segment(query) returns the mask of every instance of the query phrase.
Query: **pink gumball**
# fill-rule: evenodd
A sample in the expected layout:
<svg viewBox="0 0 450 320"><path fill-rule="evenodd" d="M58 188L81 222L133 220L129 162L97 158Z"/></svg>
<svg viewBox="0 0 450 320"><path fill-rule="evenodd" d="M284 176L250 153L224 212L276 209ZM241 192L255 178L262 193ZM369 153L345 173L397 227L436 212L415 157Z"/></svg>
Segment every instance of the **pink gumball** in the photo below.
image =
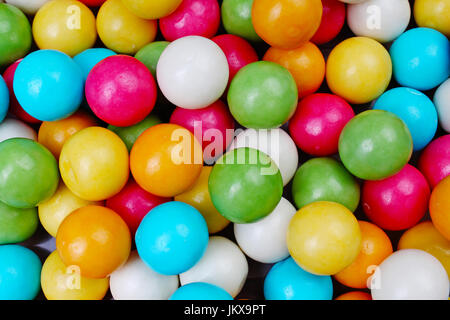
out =
<svg viewBox="0 0 450 320"><path fill-rule="evenodd" d="M162 34L167 41L173 41L182 37L193 35L202 36L208 38L212 38L217 33L220 23L220 8L217 0L183 0L180 6L170 15L161 19L159 23Z"/></svg>
<svg viewBox="0 0 450 320"><path fill-rule="evenodd" d="M109 124L120 127L124 127L133 125L143 120L152 110L155 104L157 95L157 87L152 75L145 65L141 62L133 57L122 55L115 55L107 58L98 63L90 72L87 78L86 85L86 95L87 101L93 112L101 119Z"/></svg>
<svg viewBox="0 0 450 320"><path fill-rule="evenodd" d="M419 160L418 167L420 171L424 174L427 179L429 184L433 188L443 179L449 175L450 175L450 134L439 137L431 142L424 150L421 155Z"/></svg>
<svg viewBox="0 0 450 320"><path fill-rule="evenodd" d="M297 146L306 153L317 156L326 156L334 154L338 151L338 141L342 130L349 120L355 116L354 112L351 106L343 99L335 95L323 93L316 93L308 96L301 100L295 113L289 123L289 131Z"/></svg>

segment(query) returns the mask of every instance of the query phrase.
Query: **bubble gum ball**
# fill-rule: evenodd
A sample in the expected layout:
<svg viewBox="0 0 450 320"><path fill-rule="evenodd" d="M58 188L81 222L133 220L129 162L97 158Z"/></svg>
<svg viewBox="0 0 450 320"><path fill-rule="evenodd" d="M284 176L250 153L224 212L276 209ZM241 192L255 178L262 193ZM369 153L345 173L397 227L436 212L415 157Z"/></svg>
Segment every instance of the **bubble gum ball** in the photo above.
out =
<svg viewBox="0 0 450 320"><path fill-rule="evenodd" d="M37 255L32 251L24 247L16 245L5 245L0 247L0 300L33 300L38 294L40 290L40 285L41 263Z"/></svg>
<svg viewBox="0 0 450 320"><path fill-rule="evenodd" d="M135 58L145 64L150 71L155 78L156 76L156 72L157 64L162 53L166 49L170 42L166 41L156 41L147 45L142 48L136 53Z"/></svg>
<svg viewBox="0 0 450 320"><path fill-rule="evenodd" d="M157 19L165 17L173 13L182 2L184 0L163 0L165 1L157 0L144 0L146 1L138 0L121 0L131 12L136 15L142 18L147 19Z"/></svg>
<svg viewBox="0 0 450 320"><path fill-rule="evenodd" d="M227 97L230 110L236 121L246 128L267 129L279 127L285 123L291 118L295 111L298 99L298 92L295 80L289 71L283 67L275 63L266 61L258 61L250 64L242 68L236 75L231 83Z"/></svg>
<svg viewBox="0 0 450 320"><path fill-rule="evenodd" d="M396 252L391 255L380 264L377 270L372 277L372 282L371 293L374 300L448 300L449 284L447 273L441 263L431 255L422 250L412 249L404 249Z"/></svg>
<svg viewBox="0 0 450 320"><path fill-rule="evenodd" d="M254 0L252 11L252 20L256 33L266 42L271 46L283 49L295 49L311 39L320 26L323 8L321 0L301 0L297 1L283 0Z"/></svg>
<svg viewBox="0 0 450 320"><path fill-rule="evenodd" d="M7 86L2 76L0 74L0 123L3 121L7 114L9 107L9 91Z"/></svg>
<svg viewBox="0 0 450 320"><path fill-rule="evenodd" d="M263 60L277 63L289 70L296 82L300 99L317 91L323 82L325 75L325 61L321 52L317 46L311 42L307 42L299 48L291 50L285 50L272 47L265 53Z"/></svg>
<svg viewBox="0 0 450 320"><path fill-rule="evenodd" d="M222 4L221 11L222 22L227 33L236 35L241 37L249 41L255 42L262 41L255 31L253 26L251 13L254 0L223 0Z"/></svg>
<svg viewBox="0 0 450 320"><path fill-rule="evenodd" d="M98 7L102 5L106 0L78 0L88 6L93 7Z"/></svg>
<svg viewBox="0 0 450 320"><path fill-rule="evenodd" d="M298 211L291 220L288 230L287 239L287 245L292 257L301 268L308 272L319 275L330 275L338 273L350 265L357 257L360 251L361 243L361 231L355 216L346 207L334 202L319 201L309 204Z"/></svg>
<svg viewBox="0 0 450 320"><path fill-rule="evenodd" d="M36 208L21 209L12 207L9 206L0 201L0 245L22 242L26 240L32 236L38 227L38 217Z"/></svg>
<svg viewBox="0 0 450 320"><path fill-rule="evenodd" d="M143 120L152 111L156 101L157 93L157 87L152 75L145 65L135 58L123 55L116 55L107 58L98 63L89 74L86 81L86 98L89 105L93 112L101 119L109 124L116 126L123 127L134 125Z"/></svg>
<svg viewBox="0 0 450 320"><path fill-rule="evenodd" d="M75 112L81 104L83 97L84 81L81 69L78 66L70 57L63 53L55 50L39 50L30 54L21 61L17 67L14 77L13 88L18 101L27 113L33 117L42 121L54 121L63 119L69 116ZM32 84L39 83L39 86Z"/></svg>
<svg viewBox="0 0 450 320"><path fill-rule="evenodd" d="M334 154L338 152L338 145L339 137L345 125L353 118L355 114L351 106L343 99L338 96L326 93L313 94L301 100L295 113L289 122L289 131L292 138L300 149L309 154L316 156L326 156Z"/></svg>
<svg viewBox="0 0 450 320"><path fill-rule="evenodd" d="M450 3L446 0L417 0L414 4L414 17L417 24L421 27L427 27L432 28L439 31L448 37L450 36L450 22L448 18L450 15Z"/></svg>
<svg viewBox="0 0 450 320"><path fill-rule="evenodd" d="M15 138L25 138L37 141L37 135L35 131L30 127L26 124L18 120L11 118L6 118L0 125L0 143L8 139Z"/></svg>
<svg viewBox="0 0 450 320"><path fill-rule="evenodd" d="M164 38L168 41L173 41L182 37L193 35L202 36L208 38L212 38L217 33L220 23L220 8L217 0L184 0L173 13L159 20L159 25Z"/></svg>
<svg viewBox="0 0 450 320"><path fill-rule="evenodd" d="M331 201L342 204L354 213L359 203L360 195L360 188L358 183L350 173L345 168L341 163L331 158L313 158L302 164L295 174L292 187L292 192L293 198L297 207L301 208L311 203L318 201Z"/></svg>
<svg viewBox="0 0 450 320"><path fill-rule="evenodd" d="M328 85L332 92L347 100L348 102L356 104L361 104L369 102L380 96L387 88L392 76L392 63L388 51L379 43L372 39L364 37L353 37L345 40L337 45L331 52L327 60L326 75Z"/></svg>
<svg viewBox="0 0 450 320"><path fill-rule="evenodd" d="M65 265L69 266L74 265L79 267L82 276L97 279L105 278L126 262L130 253L131 243L130 233L126 224L119 215L110 209L100 206L95 206L91 205L80 208L74 211L63 220L58 230L56 240L56 247L59 255Z"/></svg>
<svg viewBox="0 0 450 320"><path fill-rule="evenodd" d="M450 174L450 135L444 135L432 141L423 151L419 159L418 166L419 170L423 173L431 187L434 188L439 182Z"/></svg>
<svg viewBox="0 0 450 320"><path fill-rule="evenodd" d="M390 49L390 53L393 64L393 70L396 81L402 86L409 87L422 91L432 89L439 85L448 78L450 67L450 54L449 56L450 45L449 40L442 34L434 29L426 28L415 28L407 31L394 41Z"/></svg>
<svg viewBox="0 0 450 320"><path fill-rule="evenodd" d="M193 185L201 173L203 162L201 147L199 143L191 132L180 126L172 124L159 124L148 129L142 133L136 141L131 151L130 158L131 171L136 182L145 190L155 195L166 197L172 197L185 191Z"/></svg>
<svg viewBox="0 0 450 320"><path fill-rule="evenodd" d="M286 236L289 223L296 212L295 207L285 198L282 197L276 208L266 217L254 223L242 224L234 224L234 235L239 246L245 254L254 260L263 263L275 263L288 257L289 253L286 242Z"/></svg>
<svg viewBox="0 0 450 320"><path fill-rule="evenodd" d="M155 39L157 32L157 22L153 20L145 20L131 13L125 6L122 0L107 0L101 7L98 13L96 22L98 34L100 38L106 47L118 53L129 54L134 54L143 47Z"/></svg>
<svg viewBox="0 0 450 320"><path fill-rule="evenodd" d="M160 57L157 67L157 78L160 89L166 98L176 106L188 109L197 109L206 107L219 99L225 90L229 79L229 69L226 56L217 44L206 38L198 36L187 36L174 41L164 50Z"/></svg>
<svg viewBox="0 0 450 320"><path fill-rule="evenodd" d="M321 23L318 29L314 35L311 39L311 42L320 45L328 42L335 38L339 34L343 27L345 22L346 14L346 9L345 5L337 0L322 0L323 10L322 16Z"/></svg>
<svg viewBox="0 0 450 320"><path fill-rule="evenodd" d="M291 257L286 260L279 262L273 266L267 275L264 281L264 295L266 300L331 300L333 295L333 286L330 276L321 276L312 274L299 267Z"/></svg>
<svg viewBox="0 0 450 320"><path fill-rule="evenodd" d="M57 251L53 251L47 258L42 266L41 281L42 290L47 300L102 300L109 288L109 278L97 279L92 279L81 276L76 280L74 280L74 275L75 269L65 265L59 256Z"/></svg>
<svg viewBox="0 0 450 320"><path fill-rule="evenodd" d="M66 141L62 149L59 160L59 165L62 179L68 188L77 196L85 200L92 201L100 201L111 197L118 193L125 185L129 176L129 165L128 152L125 145L117 135L107 129L99 127L89 127L78 132Z"/></svg>
<svg viewBox="0 0 450 320"><path fill-rule="evenodd" d="M177 275L193 267L201 258L204 254L208 245L208 231L206 223L201 214L193 207L182 202L172 201L160 205L152 209L144 218L139 226L135 236L136 246L140 257L150 268L159 273L165 275Z"/></svg>
<svg viewBox="0 0 450 320"><path fill-rule="evenodd" d="M46 3L50 1L51 0L5 0L5 2L14 6L18 8L25 13L31 15L35 14L39 9L41 7Z"/></svg>
<svg viewBox="0 0 450 320"><path fill-rule="evenodd" d="M79 66L82 70L85 80L86 80L90 72L96 64L106 58L117 54L113 51L105 48L90 48L76 55L73 59Z"/></svg>
<svg viewBox="0 0 450 320"><path fill-rule="evenodd" d="M433 100L437 110L440 124L443 129L450 134L450 79L447 79L436 91Z"/></svg>
<svg viewBox="0 0 450 320"><path fill-rule="evenodd" d="M420 150L427 146L432 140L435 135L438 125L438 117L436 108L431 100L424 94L414 89L402 87L397 87L386 92L376 100L373 108L392 112L405 122L412 136L413 142L413 147L415 151Z"/></svg>
<svg viewBox="0 0 450 320"><path fill-rule="evenodd" d="M199 177L191 188L184 192L174 197L174 200L186 203L197 209L203 216L208 226L209 233L212 234L222 231L230 222L217 211L212 202L208 187L208 182L212 167L204 166Z"/></svg>
<svg viewBox="0 0 450 320"><path fill-rule="evenodd" d="M178 276L174 275L170 276L159 274L147 266L140 258L137 251L132 251L128 260L125 265L120 268L113 273L110 278L110 288L114 300L168 300L170 297L178 288L179 283Z"/></svg>
<svg viewBox="0 0 450 320"><path fill-rule="evenodd" d="M217 286L211 284L205 283L191 283L183 286L179 288L175 292L170 298L170 300L233 300L233 298L223 289Z"/></svg>
<svg viewBox="0 0 450 320"><path fill-rule="evenodd" d="M348 292L337 297L335 300L354 300L352 301L361 300L372 300L372 298L370 294L365 292L357 291L351 291L353 292Z"/></svg>
<svg viewBox="0 0 450 320"><path fill-rule="evenodd" d="M448 197L450 190L450 178L447 177L437 184L433 191L431 196L429 208L432 221L437 230L448 240L450 240L450 202Z"/></svg>
<svg viewBox="0 0 450 320"><path fill-rule="evenodd" d="M22 138L13 138L0 143L0 176L2 176L0 183L0 201L10 206L18 208L31 208L50 198L57 189L59 178L58 168L55 158L46 148L34 141Z"/></svg>
<svg viewBox="0 0 450 320"><path fill-rule="evenodd" d="M214 205L223 216L232 222L237 223L251 223L263 218L271 213L275 208L281 199L283 188L282 178L279 170L275 163L264 153L255 149L249 148L239 148L226 153L223 157L218 160L214 166L209 179L209 191Z"/></svg>

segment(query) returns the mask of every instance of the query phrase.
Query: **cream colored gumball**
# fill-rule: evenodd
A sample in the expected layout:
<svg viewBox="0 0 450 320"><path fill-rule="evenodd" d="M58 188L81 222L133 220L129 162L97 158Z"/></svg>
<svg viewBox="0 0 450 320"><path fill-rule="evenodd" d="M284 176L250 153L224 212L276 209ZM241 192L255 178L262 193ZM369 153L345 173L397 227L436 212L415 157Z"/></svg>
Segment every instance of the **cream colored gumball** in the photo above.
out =
<svg viewBox="0 0 450 320"><path fill-rule="evenodd" d="M12 118L8 118L0 123L0 142L8 139L15 138L25 138L37 141L37 133L29 126L23 122Z"/></svg>
<svg viewBox="0 0 450 320"><path fill-rule="evenodd" d="M441 84L435 93L434 98L434 103L436 107L438 114L439 121L441 126L445 131L450 133L450 79L448 79L443 83Z"/></svg>
<svg viewBox="0 0 450 320"><path fill-rule="evenodd" d="M12 5L17 7L27 14L35 14L39 9L41 7L46 3L50 1L51 0L6 0L5 2Z"/></svg>

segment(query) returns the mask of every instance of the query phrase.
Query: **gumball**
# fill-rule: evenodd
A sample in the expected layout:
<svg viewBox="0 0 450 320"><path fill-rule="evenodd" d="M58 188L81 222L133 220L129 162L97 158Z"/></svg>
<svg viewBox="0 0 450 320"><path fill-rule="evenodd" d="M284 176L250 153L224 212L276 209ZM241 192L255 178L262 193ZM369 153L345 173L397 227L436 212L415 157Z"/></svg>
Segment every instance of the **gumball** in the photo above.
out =
<svg viewBox="0 0 450 320"><path fill-rule="evenodd" d="M14 6L18 8L24 12L25 13L31 15L35 14L39 9L41 7L46 3L50 1L51 0L5 0L5 2Z"/></svg>
<svg viewBox="0 0 450 320"><path fill-rule="evenodd" d="M344 165L352 174L359 178L367 180L379 180L387 178L395 174L401 170L410 159L412 152L412 140L411 135L407 127L403 121L395 115L389 112L381 110L370 110L361 113L349 121L342 131L339 141L339 154Z"/></svg>
<svg viewBox="0 0 450 320"><path fill-rule="evenodd" d="M170 300L233 300L230 294L223 289L217 286L211 284L198 282L196 283L190 283L179 288L175 292L170 298Z"/></svg>
<svg viewBox="0 0 450 320"><path fill-rule="evenodd" d="M286 198L282 198L275 209L266 217L254 223L242 224L234 224L234 235L239 246L247 256L258 262L265 263L275 263L288 257L289 253L286 242L286 236L289 223L296 212L295 208Z"/></svg>
<svg viewBox="0 0 450 320"><path fill-rule="evenodd" d="M33 300L38 294L40 290L40 285L41 263L37 255L32 251L24 247L17 245L5 245L0 247L0 300Z"/></svg>
<svg viewBox="0 0 450 320"><path fill-rule="evenodd" d="M358 222L352 212L342 205L334 202L320 201L309 204L297 212L292 219L288 228L287 239L287 243L290 254L297 264L303 269L308 272L319 275L330 275L338 273L350 265L357 257L360 251L362 236Z"/></svg>
<svg viewBox="0 0 450 320"><path fill-rule="evenodd" d="M157 0L148 0L144 1L138 0L122 0L126 7L134 14L144 19L157 19L165 17L169 15L176 10L183 0L163 0L165 1Z"/></svg>
<svg viewBox="0 0 450 320"><path fill-rule="evenodd" d="M2 76L0 74L0 123L3 121L7 114L9 107L9 91L7 86Z"/></svg>
<svg viewBox="0 0 450 320"><path fill-rule="evenodd" d="M370 294L365 292L359 291L351 291L353 292L348 292L341 295L334 299L337 300L354 300L352 301L359 300L372 300L372 298Z"/></svg>
<svg viewBox="0 0 450 320"><path fill-rule="evenodd" d="M111 197L118 193L125 185L129 176L129 164L128 153L125 145L117 135L107 129L99 127L89 127L78 132L66 141L62 149L59 160L59 165L62 179L71 192L82 199L90 201L100 201Z"/></svg>
<svg viewBox="0 0 450 320"><path fill-rule="evenodd" d="M42 266L41 281L42 290L47 300L102 300L109 288L109 278L97 279L91 279L79 275L79 269L74 266L66 266L61 259L57 251L53 251L47 258Z"/></svg>
<svg viewBox="0 0 450 320"><path fill-rule="evenodd" d="M144 64L135 58L123 55L116 55L107 58L98 63L89 74L86 81L86 98L89 105L93 112L101 119L111 125L122 127L132 126L145 119L152 110L156 102L157 90L156 84L151 73Z"/></svg>
<svg viewBox="0 0 450 320"><path fill-rule="evenodd" d="M188 109L197 109L206 107L219 99L225 90L228 82L229 74L228 62L225 55L218 45L206 38L198 36L188 36L176 40L167 46L161 55L157 67L157 78L160 89L166 98L171 102L177 106Z"/></svg>
<svg viewBox="0 0 450 320"><path fill-rule="evenodd" d="M52 154L43 146L32 140L21 138L13 138L0 143L0 175L2 178L0 182L0 201L10 206L17 208L31 208L35 207L52 196L56 190L58 185L59 177L58 169L56 161Z"/></svg>
<svg viewBox="0 0 450 320"><path fill-rule="evenodd" d="M82 70L85 80L87 79L88 75L95 65L104 59L117 54L113 51L105 48L92 48L84 51L78 54L73 58L74 60Z"/></svg>
<svg viewBox="0 0 450 320"><path fill-rule="evenodd" d="M222 22L227 33L236 35L241 37L247 40L255 42L261 41L261 39L255 31L253 25L251 13L254 0L223 0L222 4L221 11Z"/></svg>
<svg viewBox="0 0 450 320"><path fill-rule="evenodd" d="M158 124L144 131L136 141L131 151L130 158L131 171L137 183L145 190L155 195L166 197L172 197L182 193L192 186L201 173L203 161L201 147L199 143L191 132L180 126L172 124Z"/></svg>
<svg viewBox="0 0 450 320"><path fill-rule="evenodd" d="M291 257L274 265L267 275L264 281L264 295L266 300L331 300L333 295L333 286L330 276L315 275L308 272L299 267Z"/></svg>
<svg viewBox="0 0 450 320"><path fill-rule="evenodd" d="M97 279L105 278L126 262L130 253L131 243L130 233L126 224L119 215L110 209L104 207L91 205L80 208L74 211L65 218L58 229L56 240L56 247L59 255L65 265L69 266L73 265L78 266L81 276Z"/></svg>
<svg viewBox="0 0 450 320"><path fill-rule="evenodd" d="M166 49L170 42L166 41L157 41L149 44L143 47L136 53L135 58L145 64L150 71L155 78L156 76L156 72L157 64L162 53Z"/></svg>
<svg viewBox="0 0 450 320"><path fill-rule="evenodd" d="M293 198L297 207L301 208L311 203L318 201L332 201L343 205L349 210L354 212L359 204L360 194L359 184L349 172L345 168L341 163L331 158L313 158L304 163L297 171L293 180L292 191Z"/></svg>
<svg viewBox="0 0 450 320"><path fill-rule="evenodd" d="M25 138L37 141L37 135L35 131L30 127L24 123L18 120L11 118L6 118L0 125L0 142L13 138Z"/></svg>
<svg viewBox="0 0 450 320"><path fill-rule="evenodd" d="M432 221L437 230L448 240L450 240L450 202L448 197L450 189L450 178L447 177L440 182L433 190L430 201L429 208Z"/></svg>
<svg viewBox="0 0 450 320"><path fill-rule="evenodd" d="M29 52L32 42L32 36L30 24L26 16L17 8L11 5L0 3L0 21L2 21L2 27L0 31L0 66L5 66L25 56Z"/></svg>
<svg viewBox="0 0 450 320"><path fill-rule="evenodd" d="M182 37L194 35L201 36L208 38L212 38L217 33L220 23L220 8L217 0L184 0L173 13L159 20L159 25L164 38L168 41L173 41Z"/></svg>
<svg viewBox="0 0 450 320"><path fill-rule="evenodd" d="M279 170L274 161L264 153L258 150L250 148L238 148L227 153L217 161L212 170L209 180L209 190L213 204L222 215L233 223L251 223L263 218L271 213L275 208L281 199L283 188L283 181Z"/></svg>
<svg viewBox="0 0 450 320"><path fill-rule="evenodd" d="M78 1L82 2L88 6L93 7L98 7L102 5L106 0L80 0Z"/></svg>
<svg viewBox="0 0 450 320"><path fill-rule="evenodd" d="M55 50L39 50L30 54L19 63L15 72L13 85L14 91L18 101L27 113L33 117L42 121L54 121L63 119L69 116L75 112L81 104L83 97L84 81L81 69L78 66L70 57L63 53ZM35 83L39 83L39 85L31 85Z"/></svg>
<svg viewBox="0 0 450 320"><path fill-rule="evenodd" d="M424 94L414 89L402 87L389 90L377 99L374 105L374 109L377 109L389 111L395 114L405 122L412 136L413 142L413 147L415 151L420 150L427 146L433 138L436 132L438 124L438 117L436 109L432 101Z"/></svg>
<svg viewBox="0 0 450 320"><path fill-rule="evenodd" d="M126 264L111 274L110 281L110 288L114 300L168 300L171 295L177 290L179 283L178 277L175 275L170 276L159 274L147 266L140 258L137 251L132 251Z"/></svg>
<svg viewBox="0 0 450 320"><path fill-rule="evenodd" d="M107 0L101 7L97 15L97 21L96 23L99 36L106 47L116 52L126 54L134 54L143 47L155 39L157 32L157 22L153 20L147 20L140 18L128 10L124 4L126 0Z"/></svg>
<svg viewBox="0 0 450 320"><path fill-rule="evenodd" d="M346 14L346 9L345 5L337 0L322 0L323 10L322 16L321 23L318 29L314 35L311 39L311 42L320 45L328 42L335 38L339 34L343 27L345 22Z"/></svg>
<svg viewBox="0 0 450 320"><path fill-rule="evenodd" d="M326 75L328 85L332 92L340 96L345 99L350 103L359 104L367 103L379 97L387 88L391 79L392 73L392 63L388 52L380 43L372 39L364 37L353 37L345 40L336 46L331 52L327 60Z"/></svg>
<svg viewBox="0 0 450 320"><path fill-rule="evenodd" d="M152 209L144 218L139 226L135 236L136 246L140 257L149 267L158 273L165 275L177 275L190 269L202 258L208 245L208 230L206 222L200 213L193 207L187 204L176 201L172 201L160 205Z"/></svg>
<svg viewBox="0 0 450 320"><path fill-rule="evenodd" d="M293 76L298 88L299 98L301 98L311 94L317 91L323 82L325 75L325 61L321 52L317 46L311 42L307 42L297 49L289 50L278 49L272 46L265 54L263 60L277 63L289 70Z"/></svg>
<svg viewBox="0 0 450 320"><path fill-rule="evenodd" d="M275 63L266 61L259 61L248 65L242 68L236 75L231 83L228 93L228 103L232 114L236 120L243 126L248 128L263 129L275 128L279 127L285 123L291 118L295 111L298 98L298 92L295 80L289 71L283 67Z"/></svg>
<svg viewBox="0 0 450 320"><path fill-rule="evenodd" d="M321 0L301 0L297 1L283 0L254 0L252 11L252 20L256 33L266 42L271 46L283 49L295 49L311 39L318 29L321 22L323 8Z"/></svg>
<svg viewBox="0 0 450 320"><path fill-rule="evenodd" d="M450 22L448 18L450 15L450 3L445 0L417 0L414 4L414 17L416 22L418 26L423 27L428 27L437 30L442 33L448 37L450 36Z"/></svg>
<svg viewBox="0 0 450 320"><path fill-rule="evenodd" d="M440 87L436 91L434 95L434 103L438 113L439 121L441 126L446 132L450 132L450 78L440 85Z"/></svg>
<svg viewBox="0 0 450 320"><path fill-rule="evenodd" d="M326 93L313 94L301 100L294 115L289 122L289 131L292 138L300 149L309 154L316 156L326 156L334 154L338 152L338 140L343 128L355 115L351 106L343 99L338 96Z"/></svg>
<svg viewBox="0 0 450 320"><path fill-rule="evenodd" d="M447 273L441 263L431 255L422 250L412 249L404 249L396 252L391 255L381 263L372 277L371 292L373 300L448 300L449 284Z"/></svg>
<svg viewBox="0 0 450 320"><path fill-rule="evenodd" d="M415 28L407 31L395 40L390 49L390 54L392 59L394 76L397 82L401 85L423 91L435 88L448 78L450 67L450 57L448 53L450 49L450 44L448 39L442 34L434 29L426 28Z"/></svg>
<svg viewBox="0 0 450 320"><path fill-rule="evenodd" d="M21 209L12 207L9 206L0 201L0 245L22 242L26 240L32 236L38 227L38 220L36 208Z"/></svg>
<svg viewBox="0 0 450 320"><path fill-rule="evenodd" d="M439 182L450 174L450 135L445 135L436 139L429 144L424 150L421 155L419 159L418 166L419 170L423 173L431 187L434 188Z"/></svg>
<svg viewBox="0 0 450 320"><path fill-rule="evenodd" d="M175 197L174 200L186 203L197 209L203 216L207 224L209 233L212 234L222 231L230 222L217 211L212 202L208 188L208 182L212 168L213 167L204 166L199 177L191 188Z"/></svg>

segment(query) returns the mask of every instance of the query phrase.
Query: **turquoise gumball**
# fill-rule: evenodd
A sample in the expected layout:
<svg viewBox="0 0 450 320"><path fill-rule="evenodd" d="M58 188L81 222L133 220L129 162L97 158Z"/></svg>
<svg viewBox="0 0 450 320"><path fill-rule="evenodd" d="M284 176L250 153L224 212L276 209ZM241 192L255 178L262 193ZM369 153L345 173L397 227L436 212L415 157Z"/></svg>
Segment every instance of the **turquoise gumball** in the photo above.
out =
<svg viewBox="0 0 450 320"><path fill-rule="evenodd" d="M9 91L7 86L2 76L0 74L0 123L3 121L7 114L9 106Z"/></svg>
<svg viewBox="0 0 450 320"><path fill-rule="evenodd" d="M105 48L90 48L76 55L73 59L78 65L81 69L83 73L84 80L86 80L89 73L95 65L104 59L117 54L113 51Z"/></svg>
<svg viewBox="0 0 450 320"><path fill-rule="evenodd" d="M172 295L169 300L233 300L232 296L227 292L223 289L215 285L206 283L198 282L190 283L179 288Z"/></svg>

